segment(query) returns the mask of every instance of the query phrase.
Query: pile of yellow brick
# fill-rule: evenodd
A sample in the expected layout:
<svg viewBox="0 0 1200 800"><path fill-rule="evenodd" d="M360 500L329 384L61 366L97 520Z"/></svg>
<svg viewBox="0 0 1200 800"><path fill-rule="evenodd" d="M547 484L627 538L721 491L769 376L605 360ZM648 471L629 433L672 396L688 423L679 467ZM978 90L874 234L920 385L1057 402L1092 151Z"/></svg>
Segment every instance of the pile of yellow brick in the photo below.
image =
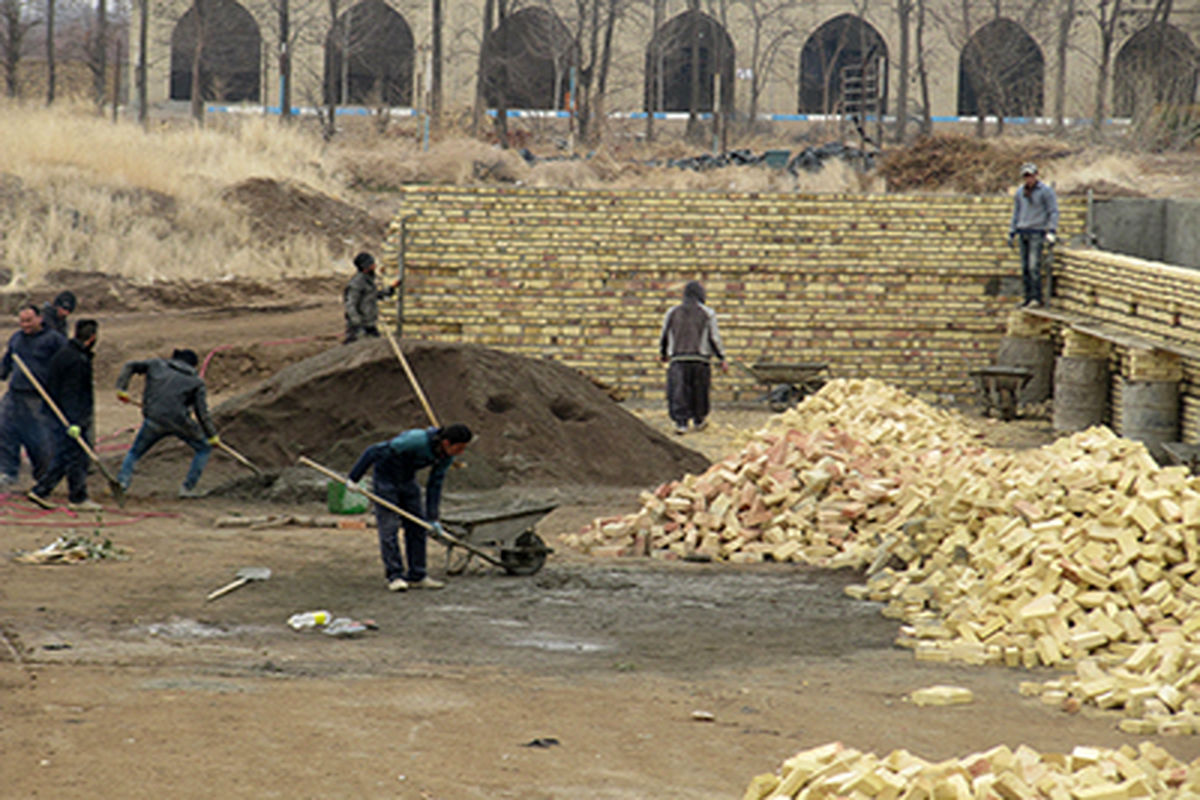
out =
<svg viewBox="0 0 1200 800"><path fill-rule="evenodd" d="M897 750L882 758L834 743L799 752L783 762L777 774L758 775L748 785L742 800L814 800L818 798L876 798L880 800L914 800L987 798L1067 800L1124 800L1143 797L1166 798L1196 797L1200 789L1200 761L1184 764L1159 747L1146 741L1136 748L1126 745L1118 749L1076 747L1069 753L1041 753L1022 744L1015 751L1005 746L942 762L929 762L903 750Z"/></svg>
<svg viewBox="0 0 1200 800"><path fill-rule="evenodd" d="M642 492L642 510L630 515L597 519L581 533L566 536L563 543L601 555L646 555L669 558L700 556L740 563L767 560L800 562L826 566L864 566L874 553L879 535L896 530L925 507L932 485L927 477L940 452L969 447L977 434L955 414L933 408L899 390L875 380L835 380L797 408L776 416L738 453L715 464L705 472L659 486L654 492Z"/></svg>

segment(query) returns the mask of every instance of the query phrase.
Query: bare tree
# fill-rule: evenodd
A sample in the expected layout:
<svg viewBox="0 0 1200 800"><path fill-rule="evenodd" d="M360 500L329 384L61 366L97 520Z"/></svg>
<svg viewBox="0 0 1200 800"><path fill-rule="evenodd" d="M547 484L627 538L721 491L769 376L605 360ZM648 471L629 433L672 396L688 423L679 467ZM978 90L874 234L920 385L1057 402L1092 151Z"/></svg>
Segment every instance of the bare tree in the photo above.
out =
<svg viewBox="0 0 1200 800"><path fill-rule="evenodd" d="M92 75L93 83L93 95L98 107L103 105L106 95L107 58L108 40L108 11L107 0L97 0L95 21L89 30L86 42L87 62Z"/></svg>
<svg viewBox="0 0 1200 800"><path fill-rule="evenodd" d="M30 30L41 22L29 13L25 0L0 0L0 25L3 29L0 33L0 47L3 51L6 89L8 97L20 97L19 66L24 54L25 39Z"/></svg>
<svg viewBox="0 0 1200 800"><path fill-rule="evenodd" d="M1092 123L1092 136L1098 140L1102 134L1104 119L1107 113L1106 99L1108 94L1113 45L1116 37L1118 22L1122 13L1122 0L1098 0L1095 12L1095 19L1097 23L1100 37L1095 94L1094 113Z"/></svg>
<svg viewBox="0 0 1200 800"><path fill-rule="evenodd" d="M908 97L910 77L910 43L912 16L914 8L914 0L896 0L896 9L899 32L899 53L895 141L902 144L905 140L908 120Z"/></svg>
<svg viewBox="0 0 1200 800"><path fill-rule="evenodd" d="M652 26L650 50L648 55L649 61L645 70L646 76L653 76L653 85L648 86L646 90L647 101L646 106L647 117L645 138L648 142L654 140L654 116L662 107L663 59L663 50L659 33L663 20L665 0L652 0Z"/></svg>
<svg viewBox="0 0 1200 800"><path fill-rule="evenodd" d="M916 0L917 22L915 36L915 43L918 83L921 96L922 114L920 132L922 136L930 136L933 130L929 88L927 60L928 56L924 43L924 37L927 13L926 8L928 0Z"/></svg>
<svg viewBox="0 0 1200 800"><path fill-rule="evenodd" d="M748 61L750 72L750 94L748 112L749 125L753 126L757 118L760 98L768 81L774 75L778 57L786 45L800 36L801 31L793 20L794 14L801 6L800 0L737 0L745 9L750 21L750 51Z"/></svg>
<svg viewBox="0 0 1200 800"><path fill-rule="evenodd" d="M45 40L47 71L47 90L46 99L47 105L54 104L56 85L55 21L57 0L46 0L46 33Z"/></svg>
<svg viewBox="0 0 1200 800"><path fill-rule="evenodd" d="M1077 14L1077 0L1062 0L1061 10L1058 16L1056 36L1056 51L1057 67L1055 78L1054 122L1055 130L1061 133L1064 129L1065 103L1067 72L1067 58L1071 35Z"/></svg>

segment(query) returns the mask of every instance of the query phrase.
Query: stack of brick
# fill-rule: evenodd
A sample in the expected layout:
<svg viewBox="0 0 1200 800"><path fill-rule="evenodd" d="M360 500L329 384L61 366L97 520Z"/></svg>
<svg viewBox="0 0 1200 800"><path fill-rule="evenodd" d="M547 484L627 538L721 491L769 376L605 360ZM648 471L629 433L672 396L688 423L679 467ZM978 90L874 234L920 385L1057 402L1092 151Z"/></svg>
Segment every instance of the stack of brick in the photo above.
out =
<svg viewBox="0 0 1200 800"><path fill-rule="evenodd" d="M834 742L797 753L783 762L776 774L757 775L748 785L742 800L780 800L828 798L877 798L887 800L902 798L1042 798L1049 800L1130 800L1141 797L1172 798L1195 797L1200 790L1200 760L1185 765L1151 742L1143 742L1136 748L1126 744L1119 749L1076 747L1069 753L1041 753L1023 744L1013 750L1003 745L964 757L937 762L926 761L905 750L897 750L882 758Z"/></svg>
<svg viewBox="0 0 1200 800"><path fill-rule="evenodd" d="M633 515L597 519L580 534L564 537L565 544L605 555L648 555L665 558L704 557L740 563L766 560L799 562L825 566L866 566L881 536L895 534L927 505L940 453L971 447L976 434L954 413L938 410L878 381L834 380L798 407L773 418L740 452L717 463L701 475L689 475L642 494L642 509Z"/></svg>

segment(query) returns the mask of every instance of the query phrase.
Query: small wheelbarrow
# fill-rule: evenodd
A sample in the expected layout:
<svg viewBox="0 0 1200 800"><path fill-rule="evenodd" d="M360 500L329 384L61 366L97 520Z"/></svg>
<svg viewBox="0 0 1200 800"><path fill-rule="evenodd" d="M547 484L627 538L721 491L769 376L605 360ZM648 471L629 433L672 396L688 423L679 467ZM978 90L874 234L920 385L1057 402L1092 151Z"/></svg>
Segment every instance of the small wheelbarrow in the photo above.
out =
<svg viewBox="0 0 1200 800"><path fill-rule="evenodd" d="M553 552L533 530L536 523L556 508L555 503L529 506L517 506L505 509L486 508L462 508L444 513L440 520L445 529L468 547L462 547L448 541L441 542L447 547L446 568L448 574L462 574L474 556L501 567L510 575L531 575L539 571L545 562L547 555Z"/></svg>
<svg viewBox="0 0 1200 800"><path fill-rule="evenodd" d="M827 362L800 362L796 363L774 362L756 362L748 366L739 361L734 361L738 366L748 373L759 383L767 387L767 392L761 399L767 402L772 411L781 412L795 405L809 395L818 391L826 384L828 375L823 375L829 367Z"/></svg>
<svg viewBox="0 0 1200 800"><path fill-rule="evenodd" d="M969 373L976 381L985 417L996 411L1001 419L1008 421L1016 417L1017 401L1020 392L1032 377L1032 371L1023 367L1010 367L993 365L974 370Z"/></svg>

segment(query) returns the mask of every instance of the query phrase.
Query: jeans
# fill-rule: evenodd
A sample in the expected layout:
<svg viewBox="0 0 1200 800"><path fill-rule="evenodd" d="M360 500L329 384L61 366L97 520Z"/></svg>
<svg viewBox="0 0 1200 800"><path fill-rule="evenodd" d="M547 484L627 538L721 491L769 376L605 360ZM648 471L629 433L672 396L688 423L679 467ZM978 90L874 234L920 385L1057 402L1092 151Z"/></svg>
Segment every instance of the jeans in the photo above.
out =
<svg viewBox="0 0 1200 800"><path fill-rule="evenodd" d="M192 489L198 483L213 448L203 439L186 436L146 419L139 430L132 445L123 462L117 478L123 488L129 488L136 463L160 440L167 436L175 436L193 449L194 455L183 484L184 489Z"/></svg>
<svg viewBox="0 0 1200 800"><path fill-rule="evenodd" d="M1041 263L1044 239L1044 232L1022 232L1018 234L1024 293L1025 302L1036 301L1043 303Z"/></svg>
<svg viewBox="0 0 1200 800"><path fill-rule="evenodd" d="M24 447L31 463L34 479L39 480L50 467L53 455L52 434L55 424L45 403L36 392L15 391L10 389L0 401L0 478L13 482L17 480L20 463L20 448Z"/></svg>
<svg viewBox="0 0 1200 800"><path fill-rule="evenodd" d="M89 500L86 482L88 471L88 457L78 442L67 435L65 428L59 428L56 438L54 458L50 467L37 483L33 490L39 497L48 497L65 475L68 482L69 502L80 503ZM90 439L90 432L85 426L81 433L81 438Z"/></svg>
<svg viewBox="0 0 1200 800"><path fill-rule="evenodd" d="M676 360L669 364L667 376L667 395L669 416L678 427L685 427L690 419L700 424L709 414L709 398L711 382L711 365L706 361L690 361Z"/></svg>
<svg viewBox="0 0 1200 800"><path fill-rule="evenodd" d="M426 577L426 530L418 524L376 504L375 512L381 556L385 569L385 576L388 581L401 578L408 582L418 582ZM422 518L421 491L415 481L395 487L374 484L375 493L418 518ZM408 567L407 572L398 542L398 531L402 521L404 529L404 552L407 557Z"/></svg>

